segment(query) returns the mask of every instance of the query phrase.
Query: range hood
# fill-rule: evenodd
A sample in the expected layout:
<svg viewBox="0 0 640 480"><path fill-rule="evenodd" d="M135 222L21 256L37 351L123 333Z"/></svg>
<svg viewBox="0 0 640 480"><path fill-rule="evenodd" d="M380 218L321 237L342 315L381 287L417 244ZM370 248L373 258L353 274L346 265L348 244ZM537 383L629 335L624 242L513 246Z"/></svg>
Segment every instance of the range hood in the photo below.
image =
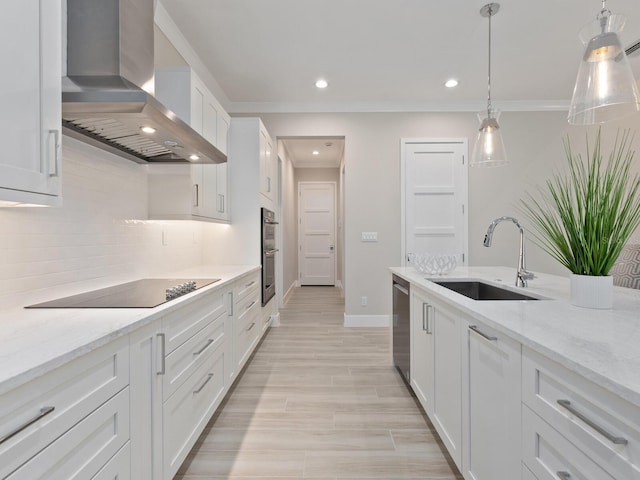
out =
<svg viewBox="0 0 640 480"><path fill-rule="evenodd" d="M67 0L67 75L62 82L62 121L65 134L138 163L224 163L227 159L225 155L166 107L153 96L154 70L154 43L153 0Z"/></svg>

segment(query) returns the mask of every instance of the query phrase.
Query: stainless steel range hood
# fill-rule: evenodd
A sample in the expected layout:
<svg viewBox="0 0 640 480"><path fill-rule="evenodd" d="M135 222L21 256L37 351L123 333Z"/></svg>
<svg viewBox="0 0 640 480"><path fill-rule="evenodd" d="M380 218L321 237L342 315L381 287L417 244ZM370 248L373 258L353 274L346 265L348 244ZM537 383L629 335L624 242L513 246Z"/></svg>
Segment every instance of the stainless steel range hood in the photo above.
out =
<svg viewBox="0 0 640 480"><path fill-rule="evenodd" d="M95 146L139 163L224 163L227 159L224 154L153 97L154 62L153 39L153 0L67 0L67 76L63 78L62 111L64 133Z"/></svg>

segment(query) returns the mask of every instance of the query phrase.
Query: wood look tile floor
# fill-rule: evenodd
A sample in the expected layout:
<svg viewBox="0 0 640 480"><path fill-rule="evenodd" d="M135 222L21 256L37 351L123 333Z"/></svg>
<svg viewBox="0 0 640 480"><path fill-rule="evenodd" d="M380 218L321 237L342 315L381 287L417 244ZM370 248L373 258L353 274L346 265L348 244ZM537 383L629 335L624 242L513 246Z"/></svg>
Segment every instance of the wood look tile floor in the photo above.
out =
<svg viewBox="0 0 640 480"><path fill-rule="evenodd" d="M281 312L281 326L270 330L176 476L176 480L283 480L287 479L332 480L455 480L462 479L427 419L391 363L391 331L387 328L343 328L344 304L338 289L330 287L297 287Z"/></svg>

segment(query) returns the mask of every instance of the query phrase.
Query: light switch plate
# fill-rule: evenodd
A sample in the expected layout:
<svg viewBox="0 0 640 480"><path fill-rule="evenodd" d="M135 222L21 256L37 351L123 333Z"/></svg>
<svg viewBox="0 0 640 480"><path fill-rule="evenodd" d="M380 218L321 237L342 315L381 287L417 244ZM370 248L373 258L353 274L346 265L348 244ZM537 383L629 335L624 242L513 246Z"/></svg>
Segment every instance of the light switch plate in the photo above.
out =
<svg viewBox="0 0 640 480"><path fill-rule="evenodd" d="M364 242L377 242L378 240L377 232L362 232L361 235L361 241Z"/></svg>

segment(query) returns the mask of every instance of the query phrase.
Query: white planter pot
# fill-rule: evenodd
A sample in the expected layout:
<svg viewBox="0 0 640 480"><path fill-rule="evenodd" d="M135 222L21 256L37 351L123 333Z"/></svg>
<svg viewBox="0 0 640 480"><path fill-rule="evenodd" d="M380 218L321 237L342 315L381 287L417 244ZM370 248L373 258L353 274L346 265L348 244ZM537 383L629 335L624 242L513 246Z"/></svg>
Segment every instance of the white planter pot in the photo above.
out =
<svg viewBox="0 0 640 480"><path fill-rule="evenodd" d="M597 309L608 309L612 308L613 276L589 276L572 274L570 280L571 304L582 307Z"/></svg>

